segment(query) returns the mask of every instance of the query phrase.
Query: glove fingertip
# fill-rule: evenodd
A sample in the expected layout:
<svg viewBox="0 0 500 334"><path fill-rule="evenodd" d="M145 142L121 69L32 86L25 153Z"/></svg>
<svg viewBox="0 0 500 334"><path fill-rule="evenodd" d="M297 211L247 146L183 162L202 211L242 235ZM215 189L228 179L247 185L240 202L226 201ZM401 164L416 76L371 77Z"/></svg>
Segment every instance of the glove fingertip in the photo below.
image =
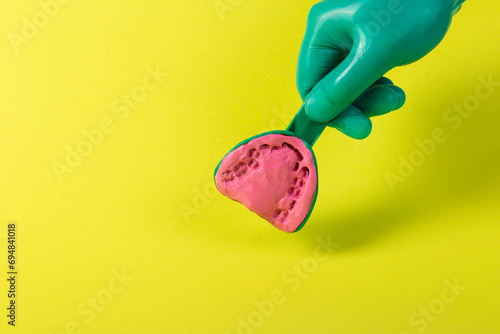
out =
<svg viewBox="0 0 500 334"><path fill-rule="evenodd" d="M403 89L399 88L401 87L394 86L393 89L397 96L397 103L395 108L393 109L395 110L399 109L405 104L406 100L406 95Z"/></svg>

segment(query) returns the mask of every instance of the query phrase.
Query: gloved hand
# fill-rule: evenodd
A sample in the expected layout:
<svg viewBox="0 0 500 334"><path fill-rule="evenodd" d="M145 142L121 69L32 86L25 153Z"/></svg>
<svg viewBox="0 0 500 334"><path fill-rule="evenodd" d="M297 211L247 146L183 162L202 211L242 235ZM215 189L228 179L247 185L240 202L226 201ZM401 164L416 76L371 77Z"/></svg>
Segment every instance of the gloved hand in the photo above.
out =
<svg viewBox="0 0 500 334"><path fill-rule="evenodd" d="M393 85L389 79L381 76L394 67L409 64L418 60L435 48L445 36L451 22L452 16L456 14L465 0L327 0L314 5L309 13L306 32L300 51L297 73L297 86L304 103L307 116L317 122L325 123L356 139L363 139L370 134L372 126L369 117L381 115L402 107L405 101L405 95L402 89Z"/></svg>

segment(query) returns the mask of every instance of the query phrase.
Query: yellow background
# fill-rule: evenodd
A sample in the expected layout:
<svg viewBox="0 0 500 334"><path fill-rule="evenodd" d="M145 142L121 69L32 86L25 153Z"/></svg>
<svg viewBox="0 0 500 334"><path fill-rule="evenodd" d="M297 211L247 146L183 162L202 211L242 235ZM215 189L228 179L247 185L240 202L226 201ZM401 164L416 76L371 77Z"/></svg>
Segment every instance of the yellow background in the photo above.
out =
<svg viewBox="0 0 500 334"><path fill-rule="evenodd" d="M20 35L24 17L30 20L42 9L37 1L3 1L0 5L0 163L1 278L7 270L5 237L8 221L18 223L18 324L15 329L6 325L7 285L4 277L0 286L3 333L68 333L66 325L76 323L81 333L237 333L239 319L246 319L258 310L254 303L269 299L273 291L281 291L285 300L250 331L256 333L418 333L424 326L412 324L410 317L422 307L437 306L447 282L457 281L467 287L428 324L425 333L499 333L500 144L498 139L500 88L483 101L456 130L442 118L446 111L474 94L482 76L500 82L499 1L467 1L441 45L421 62L392 71L388 76L408 93L405 108L374 120L373 134L364 141L354 141L329 128L314 147L319 167L320 186L318 200L311 219L298 234L283 234L238 204L216 194L212 182L213 169L224 154L239 141L268 129L284 128L301 104L295 85L295 65L308 11L315 1L233 1L232 11L225 12L221 20L211 0L167 1L72 1L67 3L16 51L8 36ZM408 158L417 148L414 141L429 138L435 128L442 128L448 137L405 182L396 184L393 192L386 181L387 172L397 172L400 157ZM102 120L110 118L115 129L75 168L59 180L53 168L54 161L65 163L66 146L74 147L86 139L81 131L96 129ZM113 112L109 105L142 84L148 69L158 66L167 72L163 82L125 118ZM104 296L116 270L134 277L90 322L77 309L90 298ZM313 257L319 238L329 238L341 246L320 262ZM295 267L316 264L296 289L285 279Z"/></svg>

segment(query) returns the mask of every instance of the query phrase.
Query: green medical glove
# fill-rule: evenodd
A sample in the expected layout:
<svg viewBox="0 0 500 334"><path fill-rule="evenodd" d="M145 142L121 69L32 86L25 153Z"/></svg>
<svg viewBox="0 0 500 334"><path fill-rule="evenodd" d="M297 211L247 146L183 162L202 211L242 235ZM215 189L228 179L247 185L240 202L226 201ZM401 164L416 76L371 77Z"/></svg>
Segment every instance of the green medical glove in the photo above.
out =
<svg viewBox="0 0 500 334"><path fill-rule="evenodd" d="M300 94L305 103L306 114L314 121L325 123L356 139L362 139L370 134L372 126L369 117L381 115L401 107L405 101L405 95L402 89L393 85L389 79L381 77L390 69L417 61L437 46L444 37L449 27L452 18L458 11L465 0L327 0L314 5L309 13L306 32L299 55L297 74L297 85Z"/></svg>

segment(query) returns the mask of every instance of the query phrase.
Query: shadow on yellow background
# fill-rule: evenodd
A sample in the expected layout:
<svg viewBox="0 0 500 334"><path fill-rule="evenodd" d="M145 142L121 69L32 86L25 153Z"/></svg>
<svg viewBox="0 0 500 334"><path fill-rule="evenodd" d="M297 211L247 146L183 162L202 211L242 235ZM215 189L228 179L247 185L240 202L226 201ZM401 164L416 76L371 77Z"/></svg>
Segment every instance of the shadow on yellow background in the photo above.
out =
<svg viewBox="0 0 500 334"><path fill-rule="evenodd" d="M425 119L417 122L426 126L421 126L422 134L428 131L429 135L420 137L417 141L424 142L432 138L430 129L437 127L443 130L447 139L444 143L427 144L436 146L430 156L413 143L409 143L410 153L412 148L423 153L424 158L422 166L411 165L408 153L404 158L405 173L411 175L407 178L401 176L401 181L388 176L388 185L394 188L394 192L389 193L385 191L365 192L359 195L363 204L362 210L348 205L344 214L338 215L339 208L335 206L326 214L332 218L321 219L317 224L317 228L312 227L315 234L330 234L338 236L343 246L339 251L360 247L372 241L382 238L395 229L412 229L412 224L430 224L429 228L436 224L432 217L469 205L478 211L478 220L482 213L473 202L498 198L498 184L500 176L500 156L499 141L494 138L500 119L495 107L498 106L498 98L494 98L495 91L484 101L479 101L478 107L470 112L463 107L464 115L449 112L456 105L463 105L463 99L474 95L475 89L482 84L477 78L471 78L453 91L448 91L445 99L438 95L427 97L425 102L419 104L426 112L417 116ZM436 119L433 115L447 115L452 122L447 123L441 119ZM397 168L388 168L388 173L398 174ZM442 84L449 81L444 78ZM444 106L441 110L435 106ZM483 73L490 73L487 69Z"/></svg>

